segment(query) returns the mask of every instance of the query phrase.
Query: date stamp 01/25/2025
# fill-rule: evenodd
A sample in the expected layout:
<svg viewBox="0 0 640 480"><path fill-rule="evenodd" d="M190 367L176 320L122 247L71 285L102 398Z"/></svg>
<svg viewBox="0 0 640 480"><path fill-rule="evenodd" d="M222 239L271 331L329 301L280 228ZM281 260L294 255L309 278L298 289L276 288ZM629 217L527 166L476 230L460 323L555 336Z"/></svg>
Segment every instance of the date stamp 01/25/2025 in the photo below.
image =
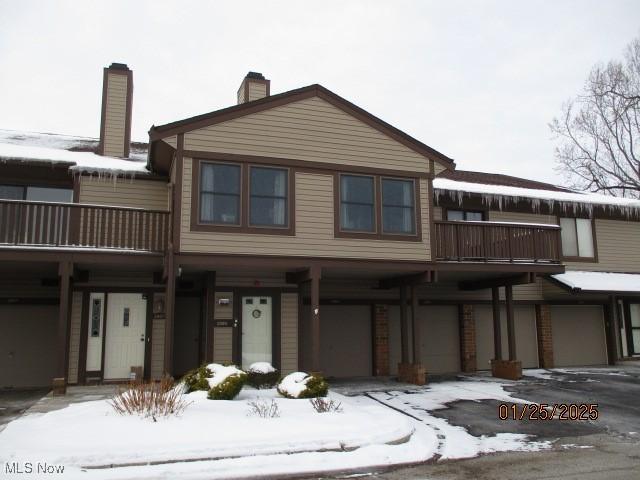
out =
<svg viewBox="0 0 640 480"><path fill-rule="evenodd" d="M498 416L500 420L547 420L582 421L595 421L599 418L598 404L538 404L534 403L514 404L501 403L498 408Z"/></svg>

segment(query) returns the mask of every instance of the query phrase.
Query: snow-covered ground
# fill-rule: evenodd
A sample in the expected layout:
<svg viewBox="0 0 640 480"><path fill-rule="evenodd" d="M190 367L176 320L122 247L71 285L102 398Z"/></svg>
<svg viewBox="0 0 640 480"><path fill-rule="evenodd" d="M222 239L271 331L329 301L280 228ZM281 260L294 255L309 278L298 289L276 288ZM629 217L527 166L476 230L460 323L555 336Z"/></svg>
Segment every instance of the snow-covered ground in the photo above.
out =
<svg viewBox="0 0 640 480"><path fill-rule="evenodd" d="M465 458L485 453L512 450L528 451L549 448L550 444L529 439L524 435L498 433L493 436L475 437L459 426L453 426L430 413L456 400L494 400L520 402L503 389L502 383L491 379L477 379L432 384L420 390L379 392L349 397L330 392L332 398L342 403L342 413L316 413L309 401L284 399L273 390L244 389L234 401L214 401L206 399L206 392L195 392L185 397L192 403L180 417L153 420L117 415L105 400L80 403L42 415L27 415L11 423L0 435L0 463L38 461L65 466L65 478L115 479L144 478L226 479L349 470L421 462L436 458ZM279 418L261 418L249 415L248 402L258 398L279 403ZM112 464L129 465L116 468L86 468Z"/></svg>

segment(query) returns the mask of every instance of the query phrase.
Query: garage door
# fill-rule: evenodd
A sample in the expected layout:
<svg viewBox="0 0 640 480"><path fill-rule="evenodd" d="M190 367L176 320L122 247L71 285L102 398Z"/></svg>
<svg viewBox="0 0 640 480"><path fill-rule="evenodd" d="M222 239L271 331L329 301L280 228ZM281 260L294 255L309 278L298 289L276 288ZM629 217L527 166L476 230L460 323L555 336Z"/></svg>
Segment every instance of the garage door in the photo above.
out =
<svg viewBox="0 0 640 480"><path fill-rule="evenodd" d="M367 305L355 305L351 306L339 305L327 305L321 307L321 365L324 375L330 377L345 377L372 376L372 347L371 324L371 307Z"/></svg>
<svg viewBox="0 0 640 480"><path fill-rule="evenodd" d="M422 364L426 367L428 374L452 373L460 371L460 350L458 316L458 310L456 306L419 306L418 311L418 319L420 323ZM394 375L397 373L397 366L401 359L400 318L400 306L391 306L389 310L389 335L390 373ZM412 309L407 308L409 316Z"/></svg>
<svg viewBox="0 0 640 480"><path fill-rule="evenodd" d="M607 364L607 356L603 314L602 308L598 306L552 306L551 311L554 361L554 365L558 367L565 366L599 365Z"/></svg>
<svg viewBox="0 0 640 480"><path fill-rule="evenodd" d="M58 307L50 305L1 305L0 310L0 387L8 387L17 388L43 386L50 386L55 373L56 360L55 356L57 319Z"/></svg>
<svg viewBox="0 0 640 480"><path fill-rule="evenodd" d="M514 316L517 359L521 361L523 368L538 368L538 359L537 338L535 312L535 307L531 305L514 306ZM474 305L474 312L476 327L477 370L490 370L490 362L494 355L493 326L493 311L491 305ZM501 307L502 354L504 359L508 359L508 342L506 312L506 307Z"/></svg>

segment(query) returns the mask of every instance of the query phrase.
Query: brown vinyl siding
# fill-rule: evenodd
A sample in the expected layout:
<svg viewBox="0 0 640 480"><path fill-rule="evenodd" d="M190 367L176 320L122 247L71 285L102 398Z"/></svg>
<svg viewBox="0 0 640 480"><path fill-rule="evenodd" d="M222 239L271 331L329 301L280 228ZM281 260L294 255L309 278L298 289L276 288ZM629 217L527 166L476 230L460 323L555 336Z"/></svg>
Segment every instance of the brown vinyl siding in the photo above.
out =
<svg viewBox="0 0 640 480"><path fill-rule="evenodd" d="M422 242L410 241L349 239L334 237L334 208L333 175L327 174L295 172L296 203L295 208L295 236L289 236L212 232L190 232L192 211L191 196L192 159L184 158L183 196L181 226L181 251L188 252L270 255L332 257L353 258L383 258L393 260L411 260L426 261L430 260L428 192L427 179L420 179L420 190L422 230Z"/></svg>
<svg viewBox="0 0 640 480"><path fill-rule="evenodd" d="M370 126L362 122L318 97L312 97L185 133L185 150L190 150L263 156L367 167L428 173L429 163L426 158Z"/></svg>
<svg viewBox="0 0 640 480"><path fill-rule="evenodd" d="M127 113L127 85L128 79L126 75L108 73L105 116L104 121L104 155L120 157L124 156L125 146L125 129Z"/></svg>
<svg viewBox="0 0 640 480"><path fill-rule="evenodd" d="M558 225L558 221L556 215L550 215L530 213L491 210L489 213L489 221L505 222L528 223L549 224Z"/></svg>
<svg viewBox="0 0 640 480"><path fill-rule="evenodd" d="M640 272L640 222L602 219L597 218L595 222L596 238L594 244L598 257L598 262L565 262L568 270L586 270L620 272Z"/></svg>
<svg viewBox="0 0 640 480"><path fill-rule="evenodd" d="M140 208L155 210L168 210L169 192L167 183L160 181L156 181L136 179L119 179L115 180L108 178L81 176L80 181L80 188L79 203L118 206Z"/></svg>
<svg viewBox="0 0 640 480"><path fill-rule="evenodd" d="M281 296L281 321L281 373L284 375L298 370L298 294L294 293L283 293Z"/></svg>
<svg viewBox="0 0 640 480"><path fill-rule="evenodd" d="M164 356L165 322L165 318L154 318L152 324L152 342L151 365L151 379L156 380L161 379L164 374Z"/></svg>
<svg viewBox="0 0 640 480"><path fill-rule="evenodd" d="M81 338L82 304L83 292L73 292L72 301L70 320L69 358L68 375L68 383L73 384L78 383L79 354Z"/></svg>
<svg viewBox="0 0 640 480"><path fill-rule="evenodd" d="M233 360L233 327L214 327L214 346L213 359L215 363L231 363Z"/></svg>

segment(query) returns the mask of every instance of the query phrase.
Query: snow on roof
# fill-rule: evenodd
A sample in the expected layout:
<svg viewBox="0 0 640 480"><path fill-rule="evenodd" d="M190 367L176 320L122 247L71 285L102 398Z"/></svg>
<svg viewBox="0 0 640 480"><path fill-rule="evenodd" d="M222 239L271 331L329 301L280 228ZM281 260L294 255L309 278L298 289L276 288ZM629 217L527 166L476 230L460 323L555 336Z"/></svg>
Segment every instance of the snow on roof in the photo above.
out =
<svg viewBox="0 0 640 480"><path fill-rule="evenodd" d="M617 273L584 271L568 271L568 272L550 276L555 280L565 285L576 292L628 292L636 292L640 293L640 274Z"/></svg>
<svg viewBox="0 0 640 480"><path fill-rule="evenodd" d="M559 191L540 189L525 188L503 185L488 184L464 182L445 178L437 178L432 182L436 199L445 194L456 198L460 205L464 197L474 194L482 194L484 203L491 205L496 203L501 210L505 204L516 203L522 199L530 200L535 210L539 211L541 205L545 204L553 209L555 203L565 210L571 209L591 213L594 206L599 206L612 212L620 212L628 216L640 214L640 200L614 197L593 193L585 193L574 191Z"/></svg>
<svg viewBox="0 0 640 480"><path fill-rule="evenodd" d="M92 138L62 135L47 133L25 132L0 129L0 161L47 162L54 164L68 164L71 171L113 175L127 175L146 174L150 173L146 168L146 144L137 143L132 145L130 157L126 159L96 155L98 140Z"/></svg>

